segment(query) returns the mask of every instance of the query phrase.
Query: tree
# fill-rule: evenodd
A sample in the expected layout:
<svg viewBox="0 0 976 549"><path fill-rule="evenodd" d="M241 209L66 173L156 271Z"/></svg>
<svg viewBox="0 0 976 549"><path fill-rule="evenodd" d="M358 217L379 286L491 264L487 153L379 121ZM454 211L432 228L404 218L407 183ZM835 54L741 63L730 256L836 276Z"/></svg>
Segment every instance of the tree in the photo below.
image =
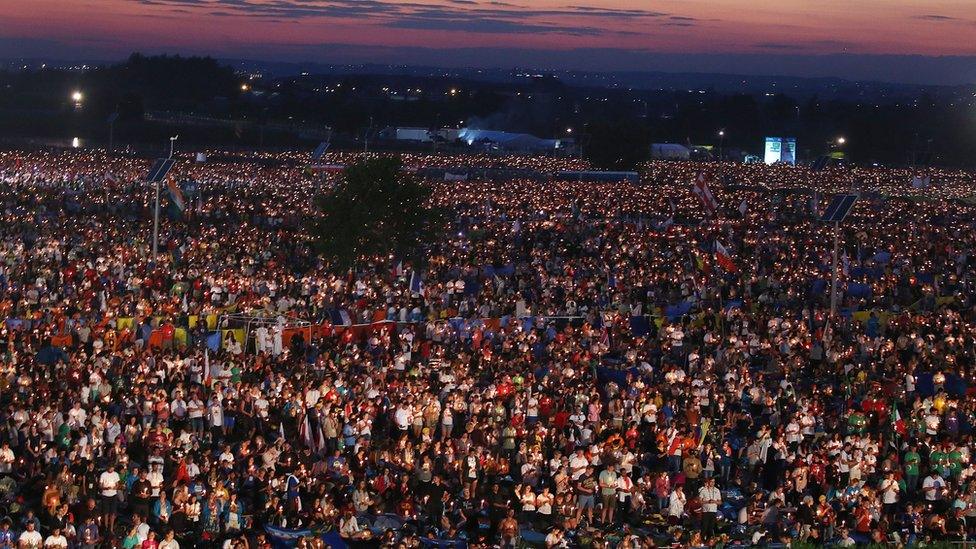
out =
<svg viewBox="0 0 976 549"><path fill-rule="evenodd" d="M584 150L584 154L594 167L602 169L617 170L632 170L641 162L648 159L650 151L650 141L646 128L636 121L622 120L612 123L605 121L596 121L587 125L585 130L589 138Z"/></svg>
<svg viewBox="0 0 976 549"><path fill-rule="evenodd" d="M402 164L399 158L378 158L362 160L347 167L340 181L332 188L316 197L315 201L320 214L312 223L312 232L317 250L336 267L349 268L360 258L391 254L405 258L417 253L423 243L432 241L441 225L441 212L430 205L431 189L413 177L401 172Z"/></svg>

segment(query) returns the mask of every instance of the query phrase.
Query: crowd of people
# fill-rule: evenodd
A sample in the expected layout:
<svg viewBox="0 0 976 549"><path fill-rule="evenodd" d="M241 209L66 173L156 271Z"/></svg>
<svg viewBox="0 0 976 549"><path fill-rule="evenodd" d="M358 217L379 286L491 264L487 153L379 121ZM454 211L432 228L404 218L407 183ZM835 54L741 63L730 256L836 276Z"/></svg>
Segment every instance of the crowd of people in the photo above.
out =
<svg viewBox="0 0 976 549"><path fill-rule="evenodd" d="M912 543L973 540L976 527L976 466L972 462L976 375L976 210L966 199L976 192L974 174L930 169L927 187L912 186L910 170L840 167L814 172L802 167L660 162L644 165L641 182L430 180L451 225L413 258L367 257L350 270L333 269L316 254L307 230L315 195L341 174L314 172L298 154L199 163L181 155L170 177L194 182L182 210L167 206L161 223L159 256L152 257L153 188L143 182L150 159L77 151L0 153L0 522L0 547L130 548L321 546L327 538L354 546L601 547ZM830 314L835 228L818 220L831 194L853 188L863 193L837 235L838 306ZM579 161L493 157L493 167L528 167L549 173L587 166ZM712 213L691 190L699 174L705 173L718 207ZM432 166L476 161L440 158ZM420 155L406 165L427 167Z"/></svg>

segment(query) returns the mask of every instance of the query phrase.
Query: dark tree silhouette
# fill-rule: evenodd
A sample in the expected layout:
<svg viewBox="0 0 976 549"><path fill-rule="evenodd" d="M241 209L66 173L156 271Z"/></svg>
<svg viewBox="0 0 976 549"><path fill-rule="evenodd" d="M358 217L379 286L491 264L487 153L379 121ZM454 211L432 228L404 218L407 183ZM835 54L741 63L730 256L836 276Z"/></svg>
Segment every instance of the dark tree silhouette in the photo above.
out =
<svg viewBox="0 0 976 549"><path fill-rule="evenodd" d="M431 189L415 178L403 172L401 160L395 158L378 158L361 161L348 166L339 182L332 188L315 198L320 215L311 222L317 250L336 267L348 268L361 258L390 254L403 258L413 257L420 249L421 243L432 241L441 226L442 212L430 205Z"/></svg>

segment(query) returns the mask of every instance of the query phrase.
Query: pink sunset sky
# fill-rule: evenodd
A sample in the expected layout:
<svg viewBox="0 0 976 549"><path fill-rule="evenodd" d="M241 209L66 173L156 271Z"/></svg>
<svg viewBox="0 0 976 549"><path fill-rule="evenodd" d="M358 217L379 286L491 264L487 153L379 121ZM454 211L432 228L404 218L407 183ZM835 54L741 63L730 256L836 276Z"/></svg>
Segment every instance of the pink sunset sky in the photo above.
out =
<svg viewBox="0 0 976 549"><path fill-rule="evenodd" d="M0 54L24 57L118 59L133 51L198 54L249 59L336 62L417 62L410 52L435 52L438 64L518 65L524 53L527 65L551 57L554 65L578 65L572 68L642 69L641 55L677 54L815 56L827 54L942 56L976 56L976 4L971 0L665 0L253 0L32 0L7 3L0 33ZM565 53L581 52L576 58Z"/></svg>

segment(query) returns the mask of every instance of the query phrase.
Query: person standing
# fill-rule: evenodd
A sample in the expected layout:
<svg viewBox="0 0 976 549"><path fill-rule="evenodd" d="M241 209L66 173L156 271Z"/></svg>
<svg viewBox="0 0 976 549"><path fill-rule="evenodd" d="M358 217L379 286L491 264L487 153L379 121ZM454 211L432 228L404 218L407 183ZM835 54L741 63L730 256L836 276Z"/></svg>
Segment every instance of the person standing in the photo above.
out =
<svg viewBox="0 0 976 549"><path fill-rule="evenodd" d="M113 532L118 511L118 497L121 480L120 475L116 472L114 463L110 463L106 471L101 474L99 478L99 485L101 493L102 515L107 532Z"/></svg>
<svg viewBox="0 0 976 549"><path fill-rule="evenodd" d="M602 505L601 512L601 522L606 525L612 523L614 519L614 513L616 506L617 484L618 477L616 473L615 466L609 465L599 476L599 484L601 491L601 500Z"/></svg>
<svg viewBox="0 0 976 549"><path fill-rule="evenodd" d="M716 487L714 478L708 478L703 486L699 491L699 496L702 507L702 532L706 539L711 538L715 534L716 519L718 508L722 501L721 491Z"/></svg>

